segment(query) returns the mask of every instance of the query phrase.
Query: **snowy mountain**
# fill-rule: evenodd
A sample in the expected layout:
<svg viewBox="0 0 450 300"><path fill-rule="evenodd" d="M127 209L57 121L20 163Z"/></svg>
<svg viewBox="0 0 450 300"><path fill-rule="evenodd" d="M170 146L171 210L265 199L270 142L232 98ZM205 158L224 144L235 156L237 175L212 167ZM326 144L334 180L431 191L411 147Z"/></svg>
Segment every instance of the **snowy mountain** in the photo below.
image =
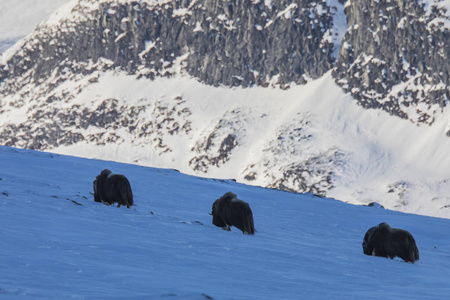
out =
<svg viewBox="0 0 450 300"><path fill-rule="evenodd" d="M352 205L331 199L248 186L231 181L199 178L182 174L173 170L152 168L4 147L0 147L0 206L1 243L0 252L0 298L6 299L284 299L444 299L449 293L450 220L402 213L374 207ZM420 260L413 264L384 258L364 255L361 244L367 229L381 222L388 222L391 226L406 229L415 237L420 253ZM244 235L235 228L228 232L212 225L210 213L213 201L230 190L251 205L257 231L254 236ZM127 176L131 184L136 205L129 209L93 202L92 182L104 167Z"/></svg>
<svg viewBox="0 0 450 300"><path fill-rule="evenodd" d="M207 177L228 178L254 185L331 197L353 203L365 204L375 201L390 209L450 218L449 156L448 87L448 1L422 1L415 3L368 1L231 1L82 0L69 2L40 24L32 34L0 55L0 144L8 146L177 169L184 173ZM420 36L424 43L415 45L409 41Z"/></svg>
<svg viewBox="0 0 450 300"><path fill-rule="evenodd" d="M5 51L13 45L19 40L24 38L32 33L37 24L41 22L48 17L59 7L70 0L22 0L18 1L0 0L0 54Z"/></svg>

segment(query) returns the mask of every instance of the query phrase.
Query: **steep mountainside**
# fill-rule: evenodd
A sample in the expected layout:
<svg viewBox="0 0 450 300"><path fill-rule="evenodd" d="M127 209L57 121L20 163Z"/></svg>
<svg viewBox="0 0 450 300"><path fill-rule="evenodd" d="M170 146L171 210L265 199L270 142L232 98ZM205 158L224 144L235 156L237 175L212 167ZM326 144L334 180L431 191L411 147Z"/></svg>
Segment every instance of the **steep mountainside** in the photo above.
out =
<svg viewBox="0 0 450 300"><path fill-rule="evenodd" d="M37 27L33 33L0 56L0 145L42 150L156 166L176 168L185 173L227 178L262 186L329 196L356 203L382 202L385 207L406 211L450 217L450 203L447 171L450 159L445 150L450 147L447 102L449 94L449 1L345 1L331 0L311 1L255 0L249 1L181 0L72 0ZM432 126L416 127L423 122Z"/></svg>
<svg viewBox="0 0 450 300"><path fill-rule="evenodd" d="M208 84L234 86L249 86L255 84L266 86L273 80L278 84L303 83L310 78L318 78L331 68L334 61L333 53L339 45L335 45L337 32L333 20L334 15L342 12L342 5L330 7L327 1L265 1L228 1L216 0L194 1L99 1L83 0L71 7L70 13L55 21L44 23L25 44L22 50L12 56L4 70L9 78L21 77L32 69L30 80L48 78L56 69L60 74L66 67L81 72L85 71L84 63L98 62L100 58L110 60L108 67L119 67L134 75L145 68L141 75L152 78L157 75L170 76L168 70L176 58L187 54L184 67L189 74Z"/></svg>
<svg viewBox="0 0 450 300"><path fill-rule="evenodd" d="M441 114L443 108L447 106L450 95L450 31L449 4L444 1L427 2L417 1L351 1L346 7L345 11L348 19L348 29L344 37L339 57L333 74L339 84L353 95L366 108L381 108L394 115L419 123L432 124Z"/></svg>

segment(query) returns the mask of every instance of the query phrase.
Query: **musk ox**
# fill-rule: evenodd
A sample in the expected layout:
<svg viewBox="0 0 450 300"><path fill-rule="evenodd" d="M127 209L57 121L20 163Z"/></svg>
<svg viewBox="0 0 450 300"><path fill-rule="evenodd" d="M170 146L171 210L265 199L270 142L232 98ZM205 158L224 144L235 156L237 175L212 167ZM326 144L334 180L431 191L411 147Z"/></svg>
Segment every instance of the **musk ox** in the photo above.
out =
<svg viewBox="0 0 450 300"><path fill-rule="evenodd" d="M133 200L133 196L130 184L128 180L124 175L118 174L113 174L109 169L104 169L96 178L93 183L94 195L94 202L101 202L109 204L118 203L119 208L122 204L128 208L134 204Z"/></svg>
<svg viewBox="0 0 450 300"><path fill-rule="evenodd" d="M234 226L241 230L245 234L249 235L253 235L255 232L253 217L249 204L237 198L237 195L231 192L227 192L221 197L215 201L212 207L212 212L211 214L213 217L212 223L216 226L221 227L225 230L230 231L230 226Z"/></svg>
<svg viewBox="0 0 450 300"><path fill-rule="evenodd" d="M380 223L380 224L369 229L365 234L362 245L364 254L384 257L393 259L396 255L406 262L411 262L413 263L419 259L419 252L413 237L408 231L396 228L392 228L386 223Z"/></svg>

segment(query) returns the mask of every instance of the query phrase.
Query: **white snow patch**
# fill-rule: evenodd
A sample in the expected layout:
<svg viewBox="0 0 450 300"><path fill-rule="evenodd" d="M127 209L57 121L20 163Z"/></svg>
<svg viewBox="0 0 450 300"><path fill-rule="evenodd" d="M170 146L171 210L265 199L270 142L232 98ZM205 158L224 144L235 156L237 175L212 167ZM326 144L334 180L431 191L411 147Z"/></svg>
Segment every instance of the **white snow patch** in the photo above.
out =
<svg viewBox="0 0 450 300"><path fill-rule="evenodd" d="M115 40L114 42L116 43L122 39L122 38L126 36L126 34L128 33L124 32L120 34L119 34Z"/></svg>
<svg viewBox="0 0 450 300"><path fill-rule="evenodd" d="M180 9L175 9L173 12L173 17L180 17L184 16L193 14L190 12L189 8L178 8Z"/></svg>
<svg viewBox="0 0 450 300"><path fill-rule="evenodd" d="M201 23L198 21L197 20L195 28L192 30L195 32L204 32L203 28L202 30Z"/></svg>

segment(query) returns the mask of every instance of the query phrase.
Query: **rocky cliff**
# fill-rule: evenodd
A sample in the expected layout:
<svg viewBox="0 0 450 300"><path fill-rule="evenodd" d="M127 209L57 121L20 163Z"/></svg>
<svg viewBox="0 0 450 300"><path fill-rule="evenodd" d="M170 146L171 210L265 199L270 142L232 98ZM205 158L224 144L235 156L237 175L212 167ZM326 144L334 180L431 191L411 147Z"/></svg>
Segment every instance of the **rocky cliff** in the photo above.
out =
<svg viewBox="0 0 450 300"><path fill-rule="evenodd" d="M94 69L85 67L93 63L103 68L120 68L130 73L151 78L170 75L177 71L172 68L176 58L184 57L183 70L200 81L210 85L243 86L277 84L284 88L293 83L301 84L321 76L332 68L337 83L354 96L358 103L367 108L380 108L394 115L419 123L432 124L450 97L449 86L449 13L445 2L441 1L348 1L345 6L348 27L343 28L338 19L342 19L344 1L247 1L221 0L189 1L97 1L83 0L72 6L69 13L42 24L18 52L13 54L0 68L1 94L17 93L29 82L44 80L56 72L63 79L69 73L89 73ZM340 41L343 30L347 31Z"/></svg>
<svg viewBox="0 0 450 300"><path fill-rule="evenodd" d="M343 39L339 56L333 72L338 84L353 95L356 100L363 106L367 108L380 108L396 116L410 120L416 123L432 124L441 113L442 109L447 106L450 95L450 48L449 13L441 1L429 2L396 0L398 1L349 1L345 9L348 22L348 29Z"/></svg>
<svg viewBox="0 0 450 300"><path fill-rule="evenodd" d="M70 14L59 20L57 24L44 23L26 43L23 48L8 61L2 77L16 78L28 72L31 80L41 80L50 76L52 72L62 73L67 68L79 72L82 65L91 62L97 63L101 58L112 62L109 67L122 69L134 74L143 68L149 69L143 75L151 78L161 75L169 76L171 66L176 58L186 55L184 68L189 74L209 85L245 86L258 85L266 86L272 81L278 84L304 83L310 78L318 78L331 69L334 62L333 52L337 51L333 38L335 34L333 18L338 11L338 7L332 7L325 1L242 1L230 0L178 1L96 1L82 0L72 8Z"/></svg>

